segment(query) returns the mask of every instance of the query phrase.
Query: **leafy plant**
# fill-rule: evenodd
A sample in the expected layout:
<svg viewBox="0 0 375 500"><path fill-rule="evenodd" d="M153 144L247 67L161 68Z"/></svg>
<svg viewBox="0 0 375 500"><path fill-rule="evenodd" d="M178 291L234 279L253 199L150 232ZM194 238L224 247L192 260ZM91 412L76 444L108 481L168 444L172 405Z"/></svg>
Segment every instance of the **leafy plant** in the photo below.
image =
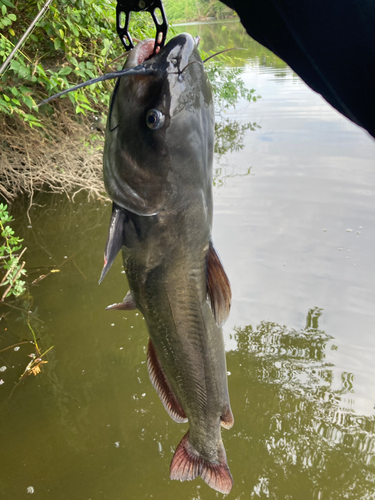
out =
<svg viewBox="0 0 375 500"><path fill-rule="evenodd" d="M106 71L107 61L125 52L115 30L115 20L116 4L115 0L78 0L73 3L69 0L58 0L52 3L44 18L40 21L27 39L21 51L18 51L2 79L0 87L0 112L19 117L31 126L43 126L43 114L51 111L50 105L40 113L35 104L45 97L70 87L79 81L90 79ZM20 2L16 6L9 0L0 0L0 8L2 12L0 43L0 58L4 61L30 24L44 2L31 2L24 7ZM69 94L68 97L73 105L77 114L84 114L108 106L109 96L108 83L100 83L83 90L78 90ZM150 19L135 13L132 17L132 33L135 38L145 38L155 31Z"/></svg>
<svg viewBox="0 0 375 500"><path fill-rule="evenodd" d="M165 6L169 21L173 22L200 19L209 17L222 18L233 16L234 12L224 4L218 0L165 0Z"/></svg>
<svg viewBox="0 0 375 500"><path fill-rule="evenodd" d="M104 198L101 176L101 159L98 151L103 147L103 135L92 122L95 118L106 115L114 81L102 82L73 92L41 108L37 108L36 104L48 96L106 72L118 69L122 66L123 60L115 60L124 54L124 49L115 29L116 0L54 0L44 16L37 24L0 79L0 160L0 181L3 185L2 195L9 204L20 191L28 193L32 202L34 190L48 189L69 194L83 189L96 198ZM0 62L5 60L46 1L21 2L12 0L0 0L0 7L2 14L2 29L0 33ZM247 91L240 77L241 69L228 70L216 60L206 64L216 95L217 109L222 110L234 105L240 97L255 101L254 90ZM131 32L134 39L142 39L155 36L155 28L148 13L132 13ZM199 5L213 6L215 2L199 0ZM175 36L172 28L169 36ZM84 154L76 154L84 149Z"/></svg>
<svg viewBox="0 0 375 500"><path fill-rule="evenodd" d="M12 228L7 224L13 220L7 209L7 205L0 203L0 229L3 240L2 244L0 246L0 266L5 273L0 283L0 286L6 287L1 299L2 302L7 297L13 294L17 298L25 292L25 282L20 278L27 273L24 268L25 262L21 263L21 258L26 248L19 254L17 253L22 247L21 243L23 240L16 236Z"/></svg>
<svg viewBox="0 0 375 500"><path fill-rule="evenodd" d="M206 70L214 91L216 107L220 112L235 106L239 99L244 99L250 102L256 102L260 97L259 95L255 95L255 89L248 89L245 84L241 76L243 72L243 68L239 68L225 69L221 63L216 63L210 65Z"/></svg>

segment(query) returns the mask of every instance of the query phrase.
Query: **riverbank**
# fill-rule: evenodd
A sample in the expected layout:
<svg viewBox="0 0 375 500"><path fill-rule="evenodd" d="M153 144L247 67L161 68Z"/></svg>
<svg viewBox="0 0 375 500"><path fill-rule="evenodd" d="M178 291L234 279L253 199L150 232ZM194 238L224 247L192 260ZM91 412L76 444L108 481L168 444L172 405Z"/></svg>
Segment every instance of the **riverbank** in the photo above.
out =
<svg viewBox="0 0 375 500"><path fill-rule="evenodd" d="M95 121L88 116L77 116L69 100L62 100L57 103L53 114L43 117L43 128L36 127L32 128L16 116L2 116L0 122L0 139L1 143L0 154L0 195L7 203L11 203L19 194L27 194L30 198L31 205L35 191L63 193L70 199L82 190L86 191L89 199L106 199L102 177L102 154L104 135L102 131L97 129Z"/></svg>

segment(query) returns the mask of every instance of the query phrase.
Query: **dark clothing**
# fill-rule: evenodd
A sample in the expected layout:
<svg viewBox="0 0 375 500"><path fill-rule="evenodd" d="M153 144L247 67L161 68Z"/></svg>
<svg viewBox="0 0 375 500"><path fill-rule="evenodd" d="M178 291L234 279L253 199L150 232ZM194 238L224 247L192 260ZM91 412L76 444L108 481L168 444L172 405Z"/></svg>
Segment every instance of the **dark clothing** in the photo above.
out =
<svg viewBox="0 0 375 500"><path fill-rule="evenodd" d="M314 90L321 94L330 104L351 120L364 128L375 138L375 0L221 0L236 11L249 35L280 57Z"/></svg>

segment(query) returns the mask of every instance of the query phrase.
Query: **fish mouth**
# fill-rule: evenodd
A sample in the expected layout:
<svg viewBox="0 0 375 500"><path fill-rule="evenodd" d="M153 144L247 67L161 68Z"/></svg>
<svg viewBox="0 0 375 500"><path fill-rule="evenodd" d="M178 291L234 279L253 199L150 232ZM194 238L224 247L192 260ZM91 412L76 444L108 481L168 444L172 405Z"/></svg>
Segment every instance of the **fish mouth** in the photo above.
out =
<svg viewBox="0 0 375 500"><path fill-rule="evenodd" d="M183 60L187 61L193 51L199 45L201 38L197 36L193 38L190 34L183 33L176 36L171 40L161 49L158 47L154 53L155 39L146 39L139 42L137 44L130 52L125 67L128 68L136 68L137 66L144 65L148 67L152 66L155 69L161 69L160 64L164 59L176 67L176 63L177 59L181 64ZM177 73L182 73L184 70L180 63Z"/></svg>
<svg viewBox="0 0 375 500"><path fill-rule="evenodd" d="M134 67L144 63L146 61L150 60L164 50L164 48L157 47L156 52L154 52L155 43L155 39L148 39L138 42L137 44L130 52L128 59L127 67ZM187 38L187 34L183 33L175 37L164 47L169 47L172 45L177 45ZM195 36L193 40L195 46L198 47L201 40L200 36Z"/></svg>
<svg viewBox="0 0 375 500"><path fill-rule="evenodd" d="M157 54L154 54L155 41L152 39L147 39L139 42L137 44L129 53L126 65L126 67L135 67L143 63L147 60L151 59ZM160 51L159 47L158 54Z"/></svg>
<svg viewBox="0 0 375 500"><path fill-rule="evenodd" d="M179 46L180 54L179 58L170 58L166 57L167 65L172 62L174 66L183 59L186 63L181 70L181 63L176 71L168 71L171 73L181 74L188 65L187 61L196 46L198 46L200 40L199 36L194 38L190 35L185 33L176 36L165 45L161 50L157 50L157 54L154 54L154 48L155 44L154 40L147 40L140 42L131 50L126 64L123 70L105 74L76 85L47 98L40 102L37 106L40 107L68 93L102 81L114 79L127 75L154 76L161 73L162 65L158 62L163 62L163 58ZM167 69L165 63L163 70ZM183 53L184 57L180 57Z"/></svg>

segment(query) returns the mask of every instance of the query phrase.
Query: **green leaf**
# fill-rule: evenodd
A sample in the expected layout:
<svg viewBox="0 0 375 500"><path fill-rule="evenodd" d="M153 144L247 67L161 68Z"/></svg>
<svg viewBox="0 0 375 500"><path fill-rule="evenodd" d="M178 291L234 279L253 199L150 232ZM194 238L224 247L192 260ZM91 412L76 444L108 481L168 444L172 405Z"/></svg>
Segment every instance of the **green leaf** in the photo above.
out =
<svg viewBox="0 0 375 500"><path fill-rule="evenodd" d="M80 103L80 107L91 111L94 112L96 111L88 105L84 103Z"/></svg>
<svg viewBox="0 0 375 500"><path fill-rule="evenodd" d="M88 104L89 104L89 101L87 97L84 93L78 91L74 93L76 101L84 102Z"/></svg>
<svg viewBox="0 0 375 500"><path fill-rule="evenodd" d="M68 75L72 72L72 68L70 67L65 67L61 69L58 73L60 76L63 75Z"/></svg>
<svg viewBox="0 0 375 500"><path fill-rule="evenodd" d="M37 69L39 74L44 77L46 77L46 74L42 66L41 65L37 65Z"/></svg>
<svg viewBox="0 0 375 500"><path fill-rule="evenodd" d="M29 96L27 95L23 95L22 98L23 102L31 109L36 105L35 101Z"/></svg>
<svg viewBox="0 0 375 500"><path fill-rule="evenodd" d="M75 57L71 57L68 59L70 63L74 65L76 67L78 67L78 62L76 58Z"/></svg>
<svg viewBox="0 0 375 500"><path fill-rule="evenodd" d="M75 74L76 74L83 77L84 78L86 77L85 73L83 71L79 70L75 70Z"/></svg>
<svg viewBox="0 0 375 500"><path fill-rule="evenodd" d="M15 8L15 5L9 0L1 0L3 4L7 5L9 7Z"/></svg>
<svg viewBox="0 0 375 500"><path fill-rule="evenodd" d="M27 121L32 129L33 126L44 128L44 126L41 122L40 124L40 120L35 117L34 116L29 114L25 114L25 121Z"/></svg>

